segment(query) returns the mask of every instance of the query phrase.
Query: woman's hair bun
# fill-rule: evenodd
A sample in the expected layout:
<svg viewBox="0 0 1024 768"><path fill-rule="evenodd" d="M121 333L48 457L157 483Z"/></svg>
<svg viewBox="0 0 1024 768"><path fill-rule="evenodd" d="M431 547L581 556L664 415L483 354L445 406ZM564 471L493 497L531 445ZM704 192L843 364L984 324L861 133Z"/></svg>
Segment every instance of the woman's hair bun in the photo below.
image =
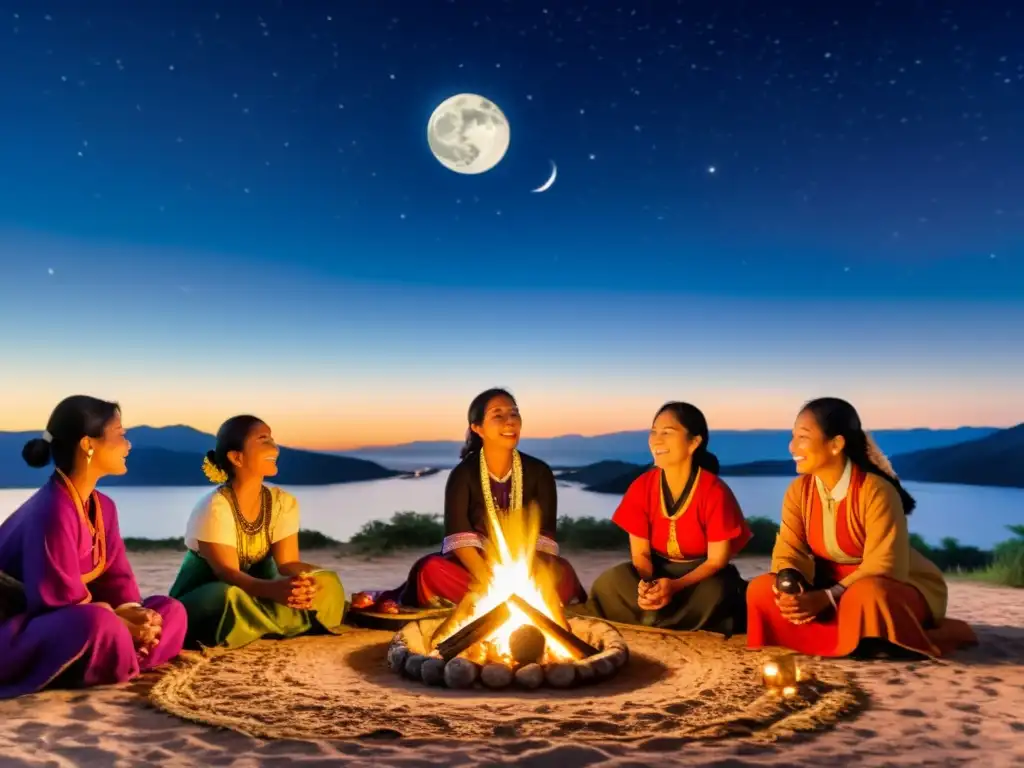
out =
<svg viewBox="0 0 1024 768"><path fill-rule="evenodd" d="M212 465L216 466L216 454L214 450L208 450L205 455Z"/></svg>
<svg viewBox="0 0 1024 768"><path fill-rule="evenodd" d="M51 462L51 444L47 441L41 438L34 438L27 441L22 450L22 457L29 466L35 468L42 468Z"/></svg>

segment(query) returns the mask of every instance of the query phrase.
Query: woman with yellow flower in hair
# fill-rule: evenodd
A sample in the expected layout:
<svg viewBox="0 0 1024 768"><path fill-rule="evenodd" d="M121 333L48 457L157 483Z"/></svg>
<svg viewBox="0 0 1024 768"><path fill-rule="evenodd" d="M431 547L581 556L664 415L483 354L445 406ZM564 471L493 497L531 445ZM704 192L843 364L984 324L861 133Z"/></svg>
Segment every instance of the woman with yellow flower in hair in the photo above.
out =
<svg viewBox="0 0 1024 768"><path fill-rule="evenodd" d="M196 646L237 648L262 637L292 637L312 632L340 633L345 609L345 594L337 574L300 561L299 542L299 506L295 497L279 488L264 486L264 479L276 475L279 450L267 425L255 416L243 415L228 419L218 430L215 449L208 453L203 464L204 474L220 487L201 498L189 518L185 538L187 552L170 593L185 606L189 621L186 644Z"/></svg>

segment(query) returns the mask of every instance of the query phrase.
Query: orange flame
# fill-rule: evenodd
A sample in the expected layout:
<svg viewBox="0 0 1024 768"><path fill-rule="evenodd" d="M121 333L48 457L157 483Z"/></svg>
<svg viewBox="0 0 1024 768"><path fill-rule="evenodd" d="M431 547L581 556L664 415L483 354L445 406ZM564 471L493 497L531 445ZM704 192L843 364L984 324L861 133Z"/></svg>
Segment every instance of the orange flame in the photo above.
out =
<svg viewBox="0 0 1024 768"><path fill-rule="evenodd" d="M488 520L488 535L484 555L490 570L488 582L470 593L459 606L456 613L458 618L446 627L442 635L433 637L434 645L453 635L463 627L507 601L512 595L516 595L564 628L569 628L557 593L555 573L535 558L540 529L540 510L535 504L521 510L513 510L499 520ZM489 655L503 661L511 660L510 637L520 626L534 623L513 604L509 604L511 615L506 622L482 642L488 646ZM567 661L574 658L573 653L556 637L545 631L546 646L545 661Z"/></svg>

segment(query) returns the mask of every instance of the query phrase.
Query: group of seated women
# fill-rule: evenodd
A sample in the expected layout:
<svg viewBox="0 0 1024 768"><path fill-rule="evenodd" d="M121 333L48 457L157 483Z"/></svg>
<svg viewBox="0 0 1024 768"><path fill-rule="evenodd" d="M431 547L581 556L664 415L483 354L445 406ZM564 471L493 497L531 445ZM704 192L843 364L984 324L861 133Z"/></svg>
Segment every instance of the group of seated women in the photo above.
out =
<svg viewBox="0 0 1024 768"><path fill-rule="evenodd" d="M790 447L799 475L786 494L770 571L746 584L733 563L752 535L733 493L720 478L705 417L695 405L668 402L655 414L649 440L654 467L633 481L612 518L629 536L630 560L599 575L588 595L557 543L556 479L546 463L517 451L522 423L518 404L506 390L491 389L472 400L462 460L449 476L445 496L445 535L440 552L418 560L404 585L383 593L358 593L351 601L352 610L395 614L405 608L453 606L488 576L488 521L533 507L541 512L536 560L552 572L559 598L575 614L678 631L706 630L727 635L747 633L749 647L781 646L820 656L845 656L870 648L898 647L936 657L977 641L967 624L946 618L947 589L940 571L910 546L906 518L915 505L847 402L830 397L809 402L798 414ZM279 450L266 423L252 416L236 416L223 424L202 468L217 488L198 501L184 533L187 551L169 596L142 599L124 548L114 502L95 488L101 477L125 474L129 448L118 404L76 395L57 405L42 436L27 443L22 456L33 467L55 466L51 479L0 526L0 699L61 687L122 683L177 656L183 647L239 648L256 639L341 632L347 606L338 575L301 560L298 543L299 509L295 496L263 482L276 474ZM790 573L795 589L777 590L776 572Z"/></svg>

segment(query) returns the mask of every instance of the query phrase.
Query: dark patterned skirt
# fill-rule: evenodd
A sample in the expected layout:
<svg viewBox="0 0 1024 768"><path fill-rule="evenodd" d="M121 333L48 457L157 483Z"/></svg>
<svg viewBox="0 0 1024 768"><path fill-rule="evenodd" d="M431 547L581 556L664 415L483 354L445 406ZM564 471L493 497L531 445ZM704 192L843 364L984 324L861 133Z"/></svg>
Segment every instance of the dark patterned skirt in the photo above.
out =
<svg viewBox="0 0 1024 768"><path fill-rule="evenodd" d="M635 624L682 631L704 630L726 635L743 634L746 630L746 605L745 598L747 583L731 563L704 580L686 587L675 594L669 604L657 611L645 611L638 606L638 588L641 577L631 562L626 562L607 570L596 579L586 604L574 612L580 615L589 616L626 624ZM659 557L654 554L654 578L680 578L696 568L703 561L675 562Z"/></svg>

